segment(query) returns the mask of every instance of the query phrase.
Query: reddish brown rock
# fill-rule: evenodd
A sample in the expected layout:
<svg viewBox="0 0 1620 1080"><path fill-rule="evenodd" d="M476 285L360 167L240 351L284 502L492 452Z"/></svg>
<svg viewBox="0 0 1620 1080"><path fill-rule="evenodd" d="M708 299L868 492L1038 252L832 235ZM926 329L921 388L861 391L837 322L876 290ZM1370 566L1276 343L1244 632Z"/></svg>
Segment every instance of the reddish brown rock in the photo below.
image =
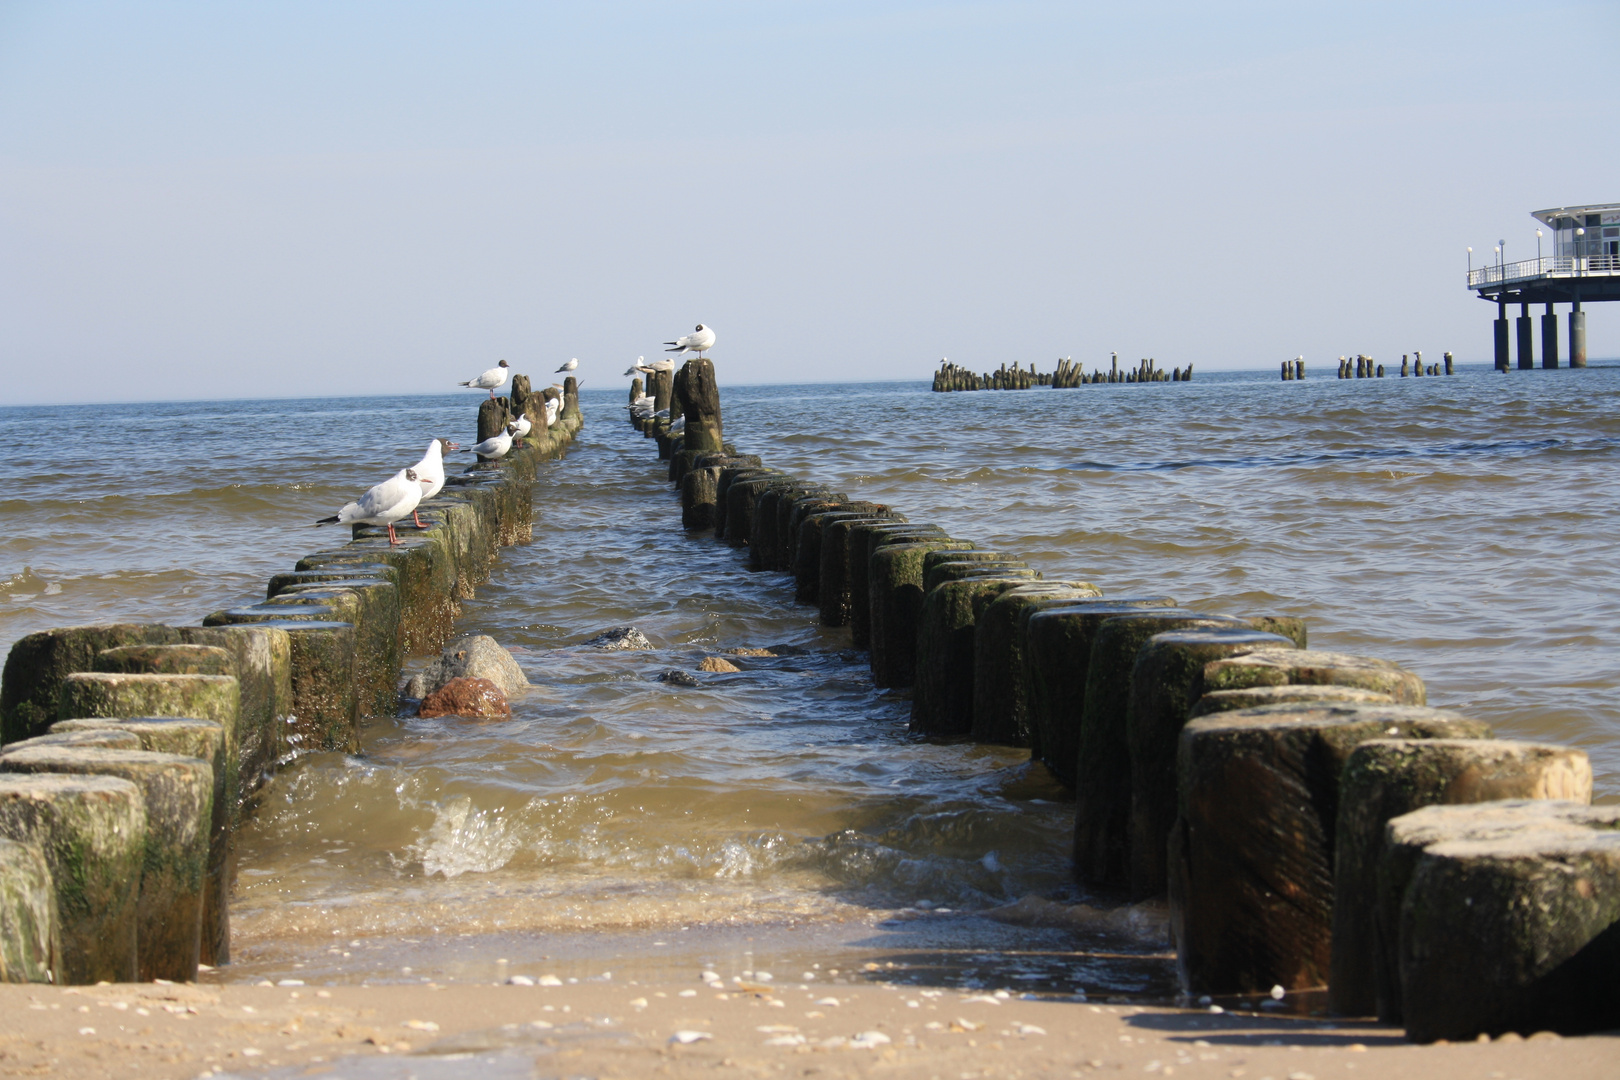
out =
<svg viewBox="0 0 1620 1080"><path fill-rule="evenodd" d="M461 677L452 680L422 700L419 710L420 717L429 718L449 715L481 719L506 719L511 717L511 710L504 694L492 681L483 678Z"/></svg>

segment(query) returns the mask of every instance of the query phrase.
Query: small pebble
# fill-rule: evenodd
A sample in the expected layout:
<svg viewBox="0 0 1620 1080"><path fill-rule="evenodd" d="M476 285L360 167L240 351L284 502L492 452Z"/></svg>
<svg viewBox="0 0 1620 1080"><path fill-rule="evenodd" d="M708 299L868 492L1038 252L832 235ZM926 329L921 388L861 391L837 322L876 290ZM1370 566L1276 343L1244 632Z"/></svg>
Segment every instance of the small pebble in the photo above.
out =
<svg viewBox="0 0 1620 1080"><path fill-rule="evenodd" d="M537 985L542 986L559 986L563 985L561 979L554 975L541 975L537 981Z"/></svg>
<svg viewBox="0 0 1620 1080"><path fill-rule="evenodd" d="M535 981L532 977L521 975L514 975L509 977L506 981L507 985L522 986L535 986Z"/></svg>

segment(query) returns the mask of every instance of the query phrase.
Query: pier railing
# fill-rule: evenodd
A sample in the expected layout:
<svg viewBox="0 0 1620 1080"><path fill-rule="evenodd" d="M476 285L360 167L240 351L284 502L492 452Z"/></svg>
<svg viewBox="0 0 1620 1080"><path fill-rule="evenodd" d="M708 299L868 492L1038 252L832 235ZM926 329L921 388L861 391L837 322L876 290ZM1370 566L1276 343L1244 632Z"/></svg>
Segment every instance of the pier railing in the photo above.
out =
<svg viewBox="0 0 1620 1080"><path fill-rule="evenodd" d="M1620 274L1620 256L1604 254L1581 257L1569 256L1550 256L1486 266L1468 272L1468 287L1472 289L1540 278L1556 278L1586 276L1603 276Z"/></svg>

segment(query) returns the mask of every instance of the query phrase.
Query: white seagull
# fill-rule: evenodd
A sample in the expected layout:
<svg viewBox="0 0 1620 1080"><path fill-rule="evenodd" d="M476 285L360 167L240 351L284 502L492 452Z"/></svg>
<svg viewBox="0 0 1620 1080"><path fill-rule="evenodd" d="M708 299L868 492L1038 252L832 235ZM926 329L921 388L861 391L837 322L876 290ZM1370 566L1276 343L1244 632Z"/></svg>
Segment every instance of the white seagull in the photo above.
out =
<svg viewBox="0 0 1620 1080"><path fill-rule="evenodd" d="M388 480L374 486L357 501L346 504L337 515L318 520L316 525L335 524L365 524L386 526L391 546L400 545L393 524L406 516L413 514L422 496L422 485L415 469L404 469Z"/></svg>
<svg viewBox="0 0 1620 1080"><path fill-rule="evenodd" d="M674 370L674 360L666 357L655 360L649 364L639 366L636 370L646 374L659 373L667 373Z"/></svg>
<svg viewBox="0 0 1620 1080"><path fill-rule="evenodd" d="M644 362L644 356L638 356L637 359L627 370L622 377L628 378L643 370L641 366Z"/></svg>
<svg viewBox="0 0 1620 1080"><path fill-rule="evenodd" d="M674 347L665 350L668 352L697 353L701 359L702 353L713 347L717 336L712 329L702 324L698 324L693 333L663 344Z"/></svg>
<svg viewBox="0 0 1620 1080"><path fill-rule="evenodd" d="M411 469L422 488L421 500L430 499L441 491L445 482L443 455L444 449L459 449L455 444L435 438L430 443L422 459ZM414 507L411 511L414 523L419 528L425 528Z"/></svg>
<svg viewBox="0 0 1620 1080"><path fill-rule="evenodd" d="M559 367L555 372L571 372L578 369L579 361L577 358L571 358L569 361Z"/></svg>
<svg viewBox="0 0 1620 1080"><path fill-rule="evenodd" d="M495 368L491 368L474 379L460 383L462 386L489 390L491 399L495 396L494 392L505 384L510 373L508 362L502 359Z"/></svg>
<svg viewBox="0 0 1620 1080"><path fill-rule="evenodd" d="M462 452L471 452L486 460L494 460L505 456L512 449L513 433L518 425L509 422L501 432L466 449Z"/></svg>
<svg viewBox="0 0 1620 1080"><path fill-rule="evenodd" d="M560 413L562 405L562 400L560 396L555 398L551 398L546 401L546 415L548 427L555 424Z"/></svg>
<svg viewBox="0 0 1620 1080"><path fill-rule="evenodd" d="M516 444L521 447L522 441L532 429L532 422L525 412L519 412L512 422L513 434Z"/></svg>

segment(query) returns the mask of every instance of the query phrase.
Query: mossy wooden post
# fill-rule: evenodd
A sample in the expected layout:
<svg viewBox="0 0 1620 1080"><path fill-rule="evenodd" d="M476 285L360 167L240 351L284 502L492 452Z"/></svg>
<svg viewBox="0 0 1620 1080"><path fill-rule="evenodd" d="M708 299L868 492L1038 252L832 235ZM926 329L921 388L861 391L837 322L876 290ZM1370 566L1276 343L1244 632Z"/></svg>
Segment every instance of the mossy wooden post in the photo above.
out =
<svg viewBox="0 0 1620 1080"><path fill-rule="evenodd" d="M218 724L223 733L222 782L227 808L236 806L239 780L238 747L239 683L233 675L171 675L86 672L68 676L61 685L58 716L63 720L83 718L168 717L207 720Z"/></svg>
<svg viewBox="0 0 1620 1080"><path fill-rule="evenodd" d="M785 546L782 533L785 523L785 516L782 511L783 504L799 498L830 495L829 489L824 485L799 481L765 486L757 495L749 541L751 568L763 570L777 570L786 568L782 565L782 553Z"/></svg>
<svg viewBox="0 0 1620 1080"><path fill-rule="evenodd" d="M181 627L181 636L186 642L219 646L232 655L239 688L237 734L238 782L239 803L230 808L234 817L240 814L240 800L258 789L285 753L286 718L292 711L291 666L291 640L284 630L261 626Z"/></svg>
<svg viewBox="0 0 1620 1080"><path fill-rule="evenodd" d="M805 517L813 513L844 508L850 500L842 493L830 492L811 492L797 496L778 501L778 568L795 575L798 555L799 529Z"/></svg>
<svg viewBox="0 0 1620 1080"><path fill-rule="evenodd" d="M370 581L354 580L318 585L302 585L285 588L265 602L266 606L329 604L338 607L337 620L353 622L356 628L356 653L357 709L359 718L394 716L397 706L396 696L403 660L403 648L400 631L403 620L398 591L392 583L379 579Z"/></svg>
<svg viewBox="0 0 1620 1080"><path fill-rule="evenodd" d="M1179 816L1169 845L1171 920L1184 989L1191 994L1248 993L1322 986L1330 971L1334 849L1340 775L1354 747L1373 738L1487 738L1490 726L1453 712L1413 706L1321 704L1237 710L1194 719L1185 726L1178 749ZM1229 660L1206 664L1206 683L1211 669Z"/></svg>
<svg viewBox="0 0 1620 1080"><path fill-rule="evenodd" d="M61 939L61 961L53 974L57 985L85 985L100 982L134 982L137 978L137 902L147 831L145 800L139 787L130 781L110 776L34 775L0 774L0 836L41 850L49 866Z"/></svg>
<svg viewBox="0 0 1620 1080"><path fill-rule="evenodd" d="M712 361L705 359L693 359L686 362L674 375L673 392L679 398L686 421L685 448L687 452L719 452L723 450L723 431L720 396Z"/></svg>
<svg viewBox="0 0 1620 1080"><path fill-rule="evenodd" d="M207 870L214 775L211 765L198 759L136 750L109 750L85 747L33 746L0 752L0 771L15 773L52 773L113 776L134 782L143 792L147 816L147 831L138 905L139 979L163 978L178 982L195 981L199 957L204 885Z"/></svg>
<svg viewBox="0 0 1620 1080"><path fill-rule="evenodd" d="M870 665L874 683L878 688L914 686L918 630L923 603L924 557L933 552L974 550L970 541L939 539L920 542L898 542L881 546L874 550L868 564L871 623Z"/></svg>
<svg viewBox="0 0 1620 1080"><path fill-rule="evenodd" d="M1178 610L1169 597L1128 596L1078 601L1030 612L1024 622L1024 667L1032 738L1043 761L1065 787L1075 787L1081 725L1093 642L1098 627L1109 618L1149 608Z"/></svg>
<svg viewBox="0 0 1620 1080"><path fill-rule="evenodd" d="M972 732L975 741L1012 746L1031 746L1021 631L1024 612L1044 602L1048 606L1101 596L1101 590L1086 581L1041 581L1020 585L999 595L977 616L974 634Z"/></svg>
<svg viewBox="0 0 1620 1080"><path fill-rule="evenodd" d="M19 983L49 983L60 966L61 949L52 874L43 855L33 846L0 837L0 982Z"/></svg>
<svg viewBox="0 0 1620 1080"><path fill-rule="evenodd" d="M92 670L95 656L105 649L126 645L178 643L181 635L172 627L153 624L120 623L55 629L28 634L12 644L0 680L0 742L9 743L44 733L56 719L61 681L69 674Z"/></svg>
<svg viewBox="0 0 1620 1080"><path fill-rule="evenodd" d="M903 514L891 511L868 516L840 518L830 522L822 529L821 562L818 578L818 595L819 617L822 625L834 627L849 625L853 614L854 564L856 556L853 530L863 525L873 525L889 523L903 524L907 521Z"/></svg>
<svg viewBox="0 0 1620 1080"><path fill-rule="evenodd" d="M851 534L850 573L849 585L851 608L850 620L851 642L855 648L870 650L872 621L870 564L872 555L879 547L892 543L949 539L941 528L935 525L881 520L869 524L853 526Z"/></svg>
<svg viewBox="0 0 1620 1080"><path fill-rule="evenodd" d="M629 402L633 404L641 398L645 393L643 379L639 376L632 378L629 396Z"/></svg>
<svg viewBox="0 0 1620 1080"><path fill-rule="evenodd" d="M101 719L65 720L53 726L52 732L64 732L111 729L135 735L139 740L139 749L206 760L214 770L215 784L210 827L208 869L205 883L200 950L201 962L215 967L230 962L228 899L234 878L234 848L232 840L232 783L234 776L226 762L224 728L211 720L171 718Z"/></svg>
<svg viewBox="0 0 1620 1080"><path fill-rule="evenodd" d="M1524 798L1590 803L1593 785L1591 765L1584 751L1555 745L1504 740L1417 740L1375 739L1358 745L1349 757L1342 777L1336 828L1330 1008L1343 1015L1380 1015L1399 1023L1398 976L1394 925L1380 926L1377 921L1377 877L1388 821L1426 806Z"/></svg>
<svg viewBox="0 0 1620 1080"><path fill-rule="evenodd" d="M891 511L887 505L861 501L835 503L833 509L824 509L805 514L799 522L794 550L793 570L795 581L795 601L819 606L823 538L826 526L838 520L880 516Z"/></svg>
<svg viewBox="0 0 1620 1080"><path fill-rule="evenodd" d="M1380 918L1386 902L1394 902L1402 1005L1407 1038L1418 1042L1552 1031L1571 1035L1620 1028L1620 998L1612 987L1620 955L1620 808L1543 800L1509 800L1465 806L1430 806L1392 820L1387 827L1385 853L1379 870Z"/></svg>
<svg viewBox="0 0 1620 1080"><path fill-rule="evenodd" d="M1131 757L1127 728L1133 676L1139 651L1157 634L1181 630L1206 629L1248 629L1242 621L1232 617L1163 610L1144 609L1107 618L1097 629L1089 662L1076 768L1076 822L1074 838L1075 869L1081 881L1122 889L1130 886Z"/></svg>
<svg viewBox="0 0 1620 1080"><path fill-rule="evenodd" d="M995 598L1024 582L1018 577L973 576L943 582L924 595L918 625L915 678L910 725L912 732L943 735L970 734L973 722L974 637L977 613Z"/></svg>
<svg viewBox="0 0 1620 1080"><path fill-rule="evenodd" d="M1387 694L1399 703L1419 705L1426 703L1426 693L1420 677L1388 661L1340 653L1301 649L1292 651L1259 650L1236 657L1212 662L1205 670L1205 692L1289 685L1335 685Z"/></svg>
<svg viewBox="0 0 1620 1080"><path fill-rule="evenodd" d="M235 662L230 652L220 647L188 643L167 645L145 645L123 646L101 651L93 660L92 671L119 674L200 675L236 677Z"/></svg>
<svg viewBox="0 0 1620 1080"><path fill-rule="evenodd" d="M1250 687L1243 689L1206 692L1193 706L1189 718L1233 710L1253 708L1267 705L1300 704L1323 702L1357 704L1396 704L1395 698L1387 694L1351 687L1318 684Z"/></svg>
<svg viewBox="0 0 1620 1080"><path fill-rule="evenodd" d="M320 618L322 608L313 605L306 608L278 607L254 607L213 613L205 618L205 625L259 624L288 632L292 710L288 715L283 741L291 754L320 750L341 750L352 753L358 749L358 695L355 674L356 634L354 624Z"/></svg>
<svg viewBox="0 0 1620 1080"><path fill-rule="evenodd" d="M714 537L718 540L727 540L728 515L730 510L729 497L731 486L741 480L781 476L780 471L761 465L746 465L727 464L720 469L716 488Z"/></svg>
<svg viewBox="0 0 1620 1080"><path fill-rule="evenodd" d="M504 431L511 418L507 400L503 398L488 398L480 403L477 414L477 440L481 442L497 435Z"/></svg>
<svg viewBox="0 0 1620 1080"><path fill-rule="evenodd" d="M734 479L725 489L725 515L724 540L731 547L745 547L749 545L753 523L753 515L758 494L770 486L793 483L794 479L775 470L762 470L758 474ZM717 537L722 531L716 528Z"/></svg>
<svg viewBox="0 0 1620 1080"><path fill-rule="evenodd" d="M1207 662L1263 647L1292 648L1292 641L1274 634L1238 626L1171 631L1152 636L1138 651L1132 674L1126 724L1130 779L1130 822L1129 837L1131 897L1139 899L1163 895L1168 888L1166 848L1177 812L1176 755L1180 735L1193 707L1203 695L1203 670Z"/></svg>

